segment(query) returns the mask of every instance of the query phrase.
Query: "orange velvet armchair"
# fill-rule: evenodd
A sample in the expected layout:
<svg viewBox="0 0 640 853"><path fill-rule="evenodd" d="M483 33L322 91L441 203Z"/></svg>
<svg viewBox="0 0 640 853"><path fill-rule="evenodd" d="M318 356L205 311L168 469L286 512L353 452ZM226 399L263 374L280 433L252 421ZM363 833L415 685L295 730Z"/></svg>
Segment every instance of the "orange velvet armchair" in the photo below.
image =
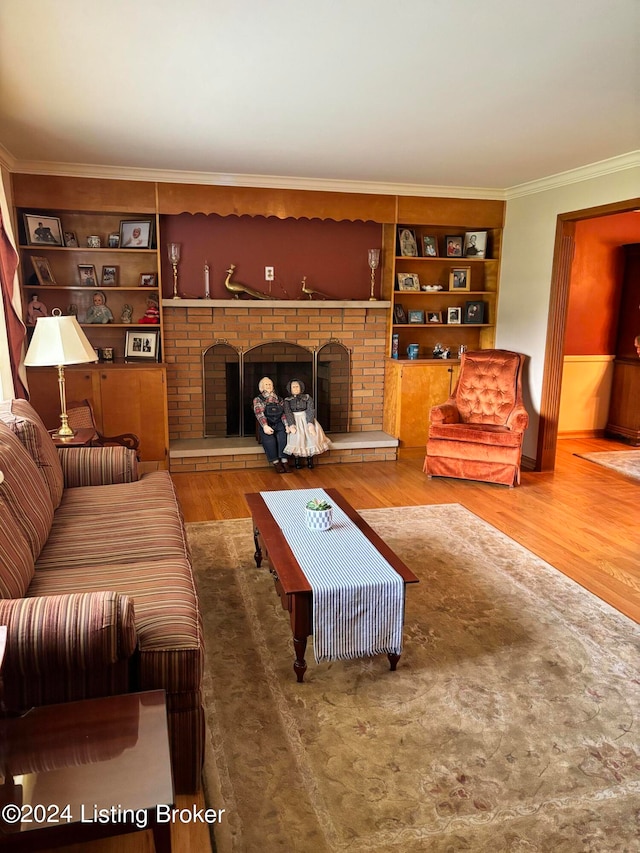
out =
<svg viewBox="0 0 640 853"><path fill-rule="evenodd" d="M522 441L529 419L522 402L521 380L524 356L518 353L502 350L482 350L462 354L459 378L453 393L445 403L432 408L424 468L429 477L438 476L476 480L513 486L520 482L520 468Z"/></svg>

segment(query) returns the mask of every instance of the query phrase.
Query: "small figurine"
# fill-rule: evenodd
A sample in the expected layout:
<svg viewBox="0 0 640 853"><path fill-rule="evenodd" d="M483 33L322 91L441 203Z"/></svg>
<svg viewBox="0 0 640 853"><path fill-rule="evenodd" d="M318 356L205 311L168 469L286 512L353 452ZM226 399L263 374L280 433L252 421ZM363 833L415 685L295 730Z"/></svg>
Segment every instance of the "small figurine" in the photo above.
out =
<svg viewBox="0 0 640 853"><path fill-rule="evenodd" d="M48 311L46 305L39 300L37 293L32 293L27 309L27 321L28 325L35 325L38 318L48 316Z"/></svg>
<svg viewBox="0 0 640 853"><path fill-rule="evenodd" d="M263 377L258 384L260 394L253 399L253 407L256 418L262 429L262 446L269 462L273 464L277 473L281 474L289 473L288 460L285 454L285 447L290 429L285 417L283 400L275 392L273 381L268 377Z"/></svg>
<svg viewBox="0 0 640 853"><path fill-rule="evenodd" d="M451 357L450 352L450 348L444 346L440 343L436 343L433 349L433 358L442 359L448 359Z"/></svg>
<svg viewBox="0 0 640 853"><path fill-rule="evenodd" d="M125 303L122 310L120 320L121 324L129 324L132 322L132 318L133 310L131 305Z"/></svg>
<svg viewBox="0 0 640 853"><path fill-rule="evenodd" d="M106 304L106 297L102 291L97 291L93 296L93 304L88 310L85 322L89 324L106 324L114 321L113 314Z"/></svg>
<svg viewBox="0 0 640 853"><path fill-rule="evenodd" d="M70 316L75 316L77 319L78 313L78 308L77 304L73 303L72 303L68 306L67 313Z"/></svg>
<svg viewBox="0 0 640 853"><path fill-rule="evenodd" d="M322 453L329 449L331 445L321 426L315 418L315 407L313 398L305 392L305 384L299 380L291 380L287 386L288 395L284 400L284 412L288 427L289 436L285 449L285 453L294 457L295 468L300 469L300 458L306 458L308 468L314 468L313 457Z"/></svg>
<svg viewBox="0 0 640 853"><path fill-rule="evenodd" d="M149 296L147 299L147 308L144 315L137 321L142 324L159 324L160 318L159 309L157 299L153 296Z"/></svg>

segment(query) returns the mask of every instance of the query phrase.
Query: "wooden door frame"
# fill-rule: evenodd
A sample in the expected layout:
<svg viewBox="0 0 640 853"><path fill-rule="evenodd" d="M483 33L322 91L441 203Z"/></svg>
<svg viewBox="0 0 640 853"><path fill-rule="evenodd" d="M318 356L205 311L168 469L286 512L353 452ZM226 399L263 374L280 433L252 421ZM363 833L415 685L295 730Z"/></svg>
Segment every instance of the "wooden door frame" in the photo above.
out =
<svg viewBox="0 0 640 853"><path fill-rule="evenodd" d="M629 200L562 214L558 215L552 272L543 379L541 397L539 425L535 470L549 472L554 471L560 407L566 324L571 277L571 267L574 250L575 222L632 211L640 209L640 197Z"/></svg>

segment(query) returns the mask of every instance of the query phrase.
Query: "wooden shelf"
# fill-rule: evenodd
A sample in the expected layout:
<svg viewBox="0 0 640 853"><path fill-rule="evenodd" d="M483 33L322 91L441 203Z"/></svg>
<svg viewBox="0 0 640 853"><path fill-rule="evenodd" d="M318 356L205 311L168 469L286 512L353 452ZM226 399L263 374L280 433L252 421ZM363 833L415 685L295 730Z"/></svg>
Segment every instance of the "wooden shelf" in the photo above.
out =
<svg viewBox="0 0 640 853"><path fill-rule="evenodd" d="M111 248L106 246L98 248L86 247L79 246L75 247L51 246L47 244L40 244L32 245L20 244L19 248L22 250L37 251L45 251L79 253L105 253L146 254L157 255L157 249L152 248L148 249L134 248Z"/></svg>

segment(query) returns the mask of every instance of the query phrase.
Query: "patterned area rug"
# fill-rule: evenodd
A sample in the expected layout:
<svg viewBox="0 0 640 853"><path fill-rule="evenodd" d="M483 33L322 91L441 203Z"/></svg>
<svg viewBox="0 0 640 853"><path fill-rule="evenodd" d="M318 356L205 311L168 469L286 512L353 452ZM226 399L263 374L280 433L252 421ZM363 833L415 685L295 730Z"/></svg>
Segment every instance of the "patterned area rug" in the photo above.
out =
<svg viewBox="0 0 640 853"><path fill-rule="evenodd" d="M267 569L255 569L251 521L243 519L187 525L203 612L207 650L205 692L208 738L205 778L208 802L227 811L215 834L218 853L360 853L438 853L468 851L475 853L600 853L640 849L640 749L637 726L640 692L638 627L491 526L456 504L363 511L363 516L422 580L407 589L404 651L395 674L389 671L386 657L316 665L309 642L304 685L294 680L292 633Z"/></svg>
<svg viewBox="0 0 640 853"><path fill-rule="evenodd" d="M611 451L576 454L578 456L610 469L612 469L632 478L640 480L640 449L631 451Z"/></svg>

